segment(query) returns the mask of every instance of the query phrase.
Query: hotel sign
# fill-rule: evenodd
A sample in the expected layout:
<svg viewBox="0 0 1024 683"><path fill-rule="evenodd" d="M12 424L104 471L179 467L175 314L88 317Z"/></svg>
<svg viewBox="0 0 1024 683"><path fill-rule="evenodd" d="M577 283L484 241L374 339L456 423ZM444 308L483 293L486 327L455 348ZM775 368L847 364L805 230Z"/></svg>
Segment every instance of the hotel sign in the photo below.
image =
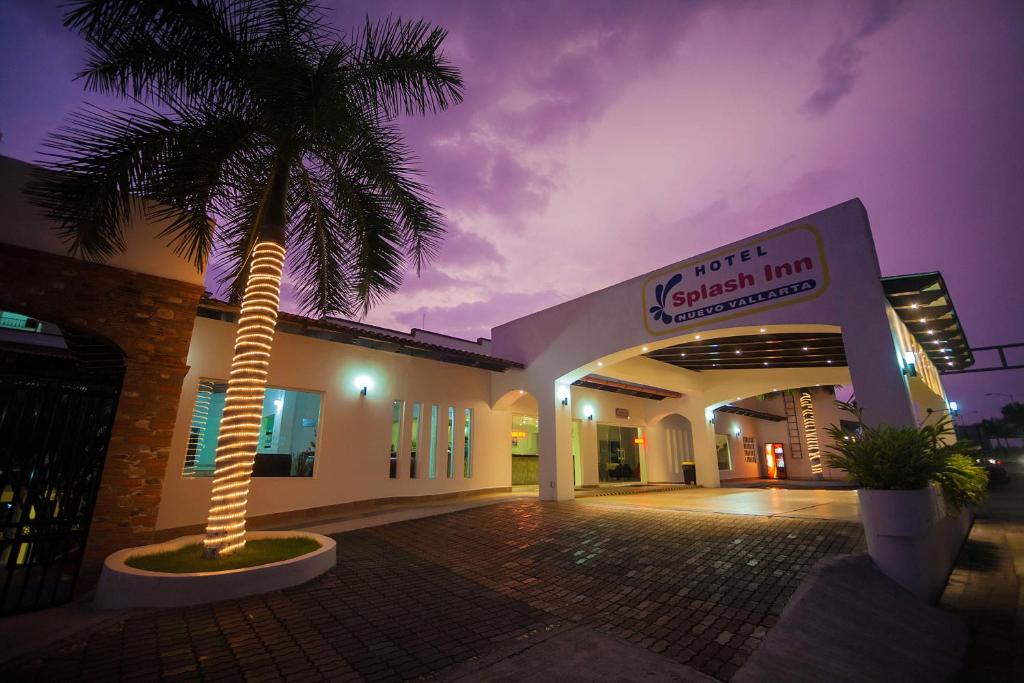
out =
<svg viewBox="0 0 1024 683"><path fill-rule="evenodd" d="M822 240L817 230L810 225L802 224L660 271L648 277L643 286L643 304L645 328L650 334L658 336L682 331L697 326L809 300L821 295L828 288L829 280Z"/></svg>

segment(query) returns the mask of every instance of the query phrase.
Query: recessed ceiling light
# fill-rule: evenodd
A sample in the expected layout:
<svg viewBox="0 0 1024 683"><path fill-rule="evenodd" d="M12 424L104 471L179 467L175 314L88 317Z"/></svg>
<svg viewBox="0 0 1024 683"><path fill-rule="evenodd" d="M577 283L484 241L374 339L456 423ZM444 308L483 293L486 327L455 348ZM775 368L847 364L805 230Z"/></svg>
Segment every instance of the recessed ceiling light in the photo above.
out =
<svg viewBox="0 0 1024 683"><path fill-rule="evenodd" d="M686 353L684 352L680 354L681 357L685 357L686 355Z"/></svg>
<svg viewBox="0 0 1024 683"><path fill-rule="evenodd" d="M742 351L738 349L736 351L735 349L735 354L737 354L738 355L742 353Z"/></svg>
<svg viewBox="0 0 1024 683"><path fill-rule="evenodd" d="M768 366L769 363L766 360L763 364L764 366Z"/></svg>
<svg viewBox="0 0 1024 683"><path fill-rule="evenodd" d="M598 361L597 365L600 367L601 366L603 366L603 362L599 361Z"/></svg>
<svg viewBox="0 0 1024 683"><path fill-rule="evenodd" d="M924 323L926 322L926 318L922 318L918 320L920 323Z"/></svg>
<svg viewBox="0 0 1024 683"><path fill-rule="evenodd" d="M832 362L832 360L830 359L826 361L828 362L826 363L831 364Z"/></svg>
<svg viewBox="0 0 1024 683"><path fill-rule="evenodd" d="M766 328L760 328L760 332L762 333L764 333L766 332Z"/></svg>
<svg viewBox="0 0 1024 683"><path fill-rule="evenodd" d="M647 352L649 347L645 346L641 348L643 352Z"/></svg>
<svg viewBox="0 0 1024 683"><path fill-rule="evenodd" d="M916 309L918 308L918 304L914 303L910 305L912 309Z"/></svg>
<svg viewBox="0 0 1024 683"><path fill-rule="evenodd" d="M695 339L699 340L701 339L701 335L695 335Z"/></svg>
<svg viewBox="0 0 1024 683"><path fill-rule="evenodd" d="M804 351L808 351L809 349L809 347L805 346L801 348Z"/></svg>

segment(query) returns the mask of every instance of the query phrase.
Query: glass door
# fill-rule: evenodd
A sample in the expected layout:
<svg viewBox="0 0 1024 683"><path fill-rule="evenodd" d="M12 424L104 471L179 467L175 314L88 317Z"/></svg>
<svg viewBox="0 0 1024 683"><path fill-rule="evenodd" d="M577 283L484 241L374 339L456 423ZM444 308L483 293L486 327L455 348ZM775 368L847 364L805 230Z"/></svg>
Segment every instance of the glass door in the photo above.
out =
<svg viewBox="0 0 1024 683"><path fill-rule="evenodd" d="M640 457L640 441L638 428L598 423L597 427L599 466L599 481L608 483L621 482L639 482L641 478Z"/></svg>

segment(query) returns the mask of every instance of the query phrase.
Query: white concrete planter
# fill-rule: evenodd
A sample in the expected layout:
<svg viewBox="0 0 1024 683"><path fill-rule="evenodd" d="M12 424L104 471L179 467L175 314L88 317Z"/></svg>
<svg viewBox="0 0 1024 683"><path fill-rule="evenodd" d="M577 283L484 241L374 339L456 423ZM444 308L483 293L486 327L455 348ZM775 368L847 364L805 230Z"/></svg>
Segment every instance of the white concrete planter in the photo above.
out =
<svg viewBox="0 0 1024 683"><path fill-rule="evenodd" d="M935 485L915 490L892 490L858 489L860 513L870 556L884 573L920 598L931 601L939 597L969 529L972 516L969 509L948 510L941 493Z"/></svg>
<svg viewBox="0 0 1024 683"><path fill-rule="evenodd" d="M246 568L204 573L171 573L147 571L126 566L125 561L129 557L173 550L203 540L201 535L187 536L163 543L125 549L112 554L105 561L94 601L95 606L104 609L136 607L173 607L200 604L258 594L304 583L324 573L336 564L336 542L329 537L314 533L297 531L248 532L247 540L256 540L268 538L309 537L320 543L321 547L311 553L278 562Z"/></svg>

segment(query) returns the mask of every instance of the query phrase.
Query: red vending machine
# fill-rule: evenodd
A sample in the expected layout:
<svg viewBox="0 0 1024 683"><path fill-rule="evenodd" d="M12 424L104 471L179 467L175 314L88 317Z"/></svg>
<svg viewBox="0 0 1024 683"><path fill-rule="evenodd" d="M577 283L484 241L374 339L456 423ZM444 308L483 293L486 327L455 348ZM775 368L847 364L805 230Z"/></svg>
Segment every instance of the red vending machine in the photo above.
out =
<svg viewBox="0 0 1024 683"><path fill-rule="evenodd" d="M786 470L784 443L764 443L764 457L765 461L767 478L772 479L787 479Z"/></svg>

